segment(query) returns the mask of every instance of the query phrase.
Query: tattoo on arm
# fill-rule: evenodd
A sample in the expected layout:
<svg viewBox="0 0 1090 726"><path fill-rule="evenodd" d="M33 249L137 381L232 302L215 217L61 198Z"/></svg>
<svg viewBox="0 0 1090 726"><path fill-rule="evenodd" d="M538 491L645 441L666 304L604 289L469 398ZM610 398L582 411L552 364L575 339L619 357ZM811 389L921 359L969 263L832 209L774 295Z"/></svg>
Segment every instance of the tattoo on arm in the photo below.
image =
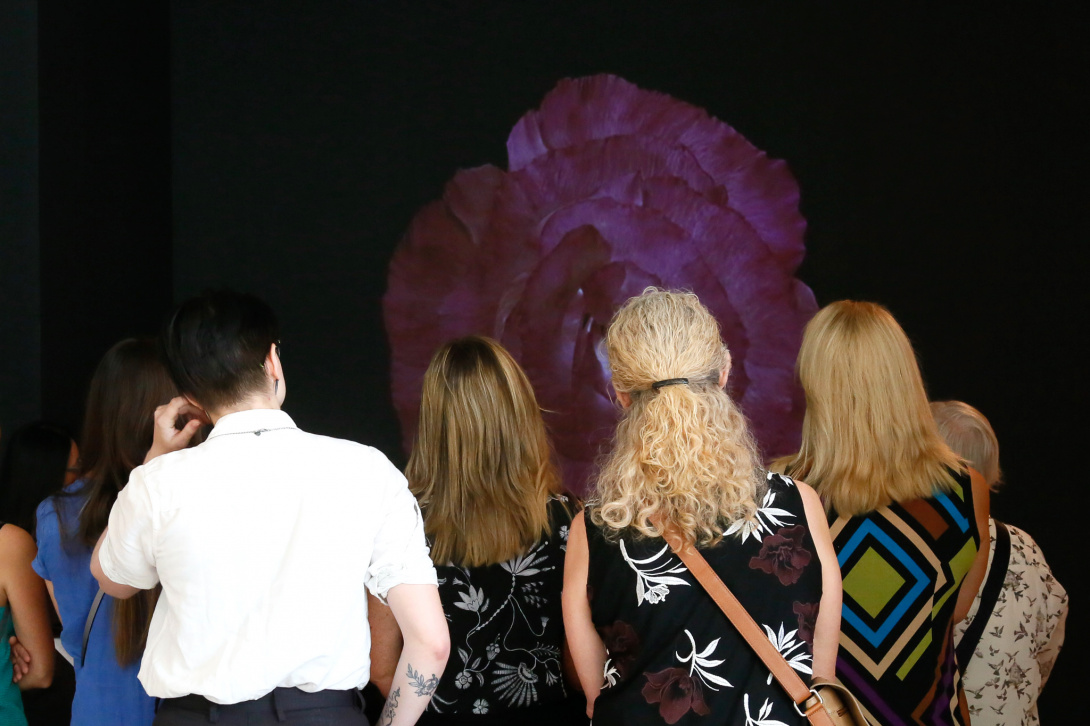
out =
<svg viewBox="0 0 1090 726"><path fill-rule="evenodd" d="M395 688L389 695L378 722L378 726L391 726L398 704L400 693L400 688Z"/></svg>
<svg viewBox="0 0 1090 726"><path fill-rule="evenodd" d="M440 679L433 673L430 678L425 680L423 674L414 670L410 663L407 669L407 675L410 681L410 685L415 688L415 695L423 697L430 697L436 689Z"/></svg>

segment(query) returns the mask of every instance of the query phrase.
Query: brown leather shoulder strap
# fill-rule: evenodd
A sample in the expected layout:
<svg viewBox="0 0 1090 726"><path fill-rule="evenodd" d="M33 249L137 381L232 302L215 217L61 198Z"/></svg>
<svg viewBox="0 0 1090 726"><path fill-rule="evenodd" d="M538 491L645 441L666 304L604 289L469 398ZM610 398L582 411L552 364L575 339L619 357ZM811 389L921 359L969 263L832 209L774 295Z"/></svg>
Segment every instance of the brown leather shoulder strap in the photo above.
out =
<svg viewBox="0 0 1090 726"><path fill-rule="evenodd" d="M778 651L761 628L726 586L700 553L690 543L686 542L674 526L669 525L664 528L664 536L673 551L712 598L795 703L801 712L806 714L811 723L832 725L832 721L824 711L819 700L813 696L810 689Z"/></svg>

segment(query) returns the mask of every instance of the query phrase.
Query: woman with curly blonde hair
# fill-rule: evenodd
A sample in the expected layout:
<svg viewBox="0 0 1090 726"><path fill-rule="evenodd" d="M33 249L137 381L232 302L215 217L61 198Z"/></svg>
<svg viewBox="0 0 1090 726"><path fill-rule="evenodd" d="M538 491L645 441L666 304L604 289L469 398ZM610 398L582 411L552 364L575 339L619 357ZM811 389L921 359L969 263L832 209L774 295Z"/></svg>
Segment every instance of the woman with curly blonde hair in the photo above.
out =
<svg viewBox="0 0 1090 726"><path fill-rule="evenodd" d="M821 503L807 485L765 472L744 417L724 389L732 363L715 320L694 294L648 289L618 310L607 332L606 345L617 398L623 410L612 447L601 466L594 499L573 523L565 564L564 615L570 649L595 724L703 723L712 714L715 723L804 722L783 690L662 537L667 526L677 530L695 546L802 677L833 676L840 608L840 577Z"/></svg>
<svg viewBox="0 0 1090 726"><path fill-rule="evenodd" d="M953 625L967 614L986 568L989 500L987 483L979 473L969 468L945 442L932 415L911 342L888 310L874 303L843 300L826 306L807 324L798 360L798 371L807 401L800 452L777 463L791 476L805 477L818 491L830 512L831 530L843 575L844 596L838 677L853 689L875 722L966 726L970 719L955 659Z"/></svg>

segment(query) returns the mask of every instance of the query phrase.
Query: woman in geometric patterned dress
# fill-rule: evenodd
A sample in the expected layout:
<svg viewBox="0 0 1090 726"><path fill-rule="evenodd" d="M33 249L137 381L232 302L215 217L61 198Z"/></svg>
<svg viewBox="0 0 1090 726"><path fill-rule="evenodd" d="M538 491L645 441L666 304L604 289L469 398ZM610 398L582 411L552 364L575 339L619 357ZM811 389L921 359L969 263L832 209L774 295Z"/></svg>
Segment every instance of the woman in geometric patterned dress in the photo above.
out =
<svg viewBox="0 0 1090 726"><path fill-rule="evenodd" d="M962 636L977 618L986 619L975 646L965 646L973 651L967 662L959 662L973 726L1039 725L1038 698L1049 677L1064 641L1068 604L1067 591L1055 578L1038 545L1029 534L1009 523L1003 524L1009 536L1009 554L1004 562L993 563L996 550L996 522L989 518L989 572L996 566L1006 573L991 612L980 612L981 592L977 593L968 615L955 626L954 637L960 653ZM1002 481L997 437L988 420L973 407L958 400L931 403L932 412L943 436L951 448L982 473L994 493Z"/></svg>
<svg viewBox="0 0 1090 726"><path fill-rule="evenodd" d="M694 295L650 290L627 302L616 314L605 337L612 382L623 410L610 453L601 466L594 498L572 524L564 575L564 616L570 648L595 726L642 724L744 725L805 724L787 695L717 605L663 540L663 525L673 524L697 549L805 682L814 674L829 677L834 673L840 610L840 577L823 509L815 492L803 483L764 472L745 419L724 390L731 362L715 320Z"/></svg>
<svg viewBox="0 0 1090 726"><path fill-rule="evenodd" d="M967 613L985 572L987 556L988 488L982 476L967 466L944 442L931 415L920 372L908 337L886 309L873 303L841 301L821 309L805 329L797 367L807 401L800 452L777 463L789 475L805 478L819 492L829 513L834 543L843 577L843 609L837 675L856 694L875 722L888 726L925 724L969 726L969 716L954 652L953 625Z"/></svg>

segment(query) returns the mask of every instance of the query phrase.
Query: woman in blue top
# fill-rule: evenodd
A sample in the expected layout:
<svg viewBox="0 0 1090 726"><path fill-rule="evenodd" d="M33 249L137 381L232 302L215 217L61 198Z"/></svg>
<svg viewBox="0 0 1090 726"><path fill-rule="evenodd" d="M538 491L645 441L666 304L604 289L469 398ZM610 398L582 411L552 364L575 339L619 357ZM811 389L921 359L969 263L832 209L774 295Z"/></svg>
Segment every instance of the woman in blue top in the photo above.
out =
<svg viewBox="0 0 1090 726"><path fill-rule="evenodd" d="M61 643L75 661L76 692L72 707L72 726L116 724L135 726L153 723L154 699L146 695L137 675L158 590L146 591L128 600L117 601L105 595L93 621L85 653L82 648L85 625L99 588L88 567L93 547L107 523L111 507L133 468L141 464L152 440L154 410L178 394L151 341L127 339L111 347L95 371L88 398L82 443L83 477L65 491L44 501L37 511L38 554L32 566L45 582L62 621Z"/></svg>

